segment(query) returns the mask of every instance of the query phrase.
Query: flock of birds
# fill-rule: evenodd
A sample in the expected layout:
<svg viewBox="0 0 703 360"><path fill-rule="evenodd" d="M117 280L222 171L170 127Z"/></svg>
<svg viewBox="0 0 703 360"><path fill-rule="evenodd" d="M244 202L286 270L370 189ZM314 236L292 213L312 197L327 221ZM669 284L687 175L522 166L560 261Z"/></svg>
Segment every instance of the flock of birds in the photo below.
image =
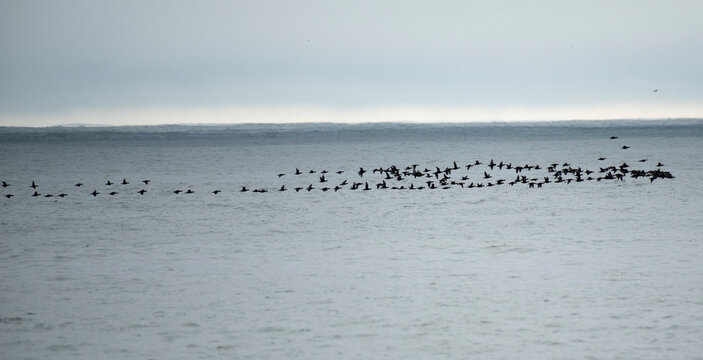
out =
<svg viewBox="0 0 703 360"><path fill-rule="evenodd" d="M541 188L547 184L567 184L594 181L624 181L627 176L634 179L645 178L651 183L658 179L673 179L671 172L660 169L666 165L659 162L651 170L635 169L625 162L620 164L601 167L597 170L584 169L566 162L549 164L544 167L537 164L515 165L509 162L491 160L486 163L476 160L460 166L454 160L451 165L441 168L436 165L433 169L414 164L403 166L391 165L387 167L380 167L368 170L361 166L356 173L358 177L350 182L346 179L335 180L329 177L343 177L344 170L335 171L336 176L331 174L326 170L311 170L304 172L297 168L292 174L281 173L277 174L279 181L285 177L296 179L299 185L290 189L284 184L274 188L258 187L251 189L243 185L238 191L243 192L265 193L272 189L281 192L291 190L296 192L317 190L325 192L330 191L336 192L344 189L365 191L390 189L397 190L447 189L454 188L468 189L509 185L509 186L522 185L532 188ZM125 178L120 182L107 181L101 191L94 189L89 194L93 196L116 196L131 183ZM67 193L40 193L36 182L32 181L29 187L33 189L32 197L67 197ZM146 179L138 182L140 190L130 189L134 194L145 195L152 180ZM10 183L1 180L4 197L9 199L16 196L5 189L13 187ZM196 193L191 188L170 190L175 195ZM222 190L217 189L209 191L215 195L220 194ZM84 188L84 183L75 183L75 188ZM646 163L649 159L639 159L638 163ZM626 145L622 145L621 150L631 149ZM600 157L597 161L606 161L606 157ZM547 173L538 172L546 168ZM311 174L315 180L308 179ZM609 139L618 139L616 135Z"/></svg>

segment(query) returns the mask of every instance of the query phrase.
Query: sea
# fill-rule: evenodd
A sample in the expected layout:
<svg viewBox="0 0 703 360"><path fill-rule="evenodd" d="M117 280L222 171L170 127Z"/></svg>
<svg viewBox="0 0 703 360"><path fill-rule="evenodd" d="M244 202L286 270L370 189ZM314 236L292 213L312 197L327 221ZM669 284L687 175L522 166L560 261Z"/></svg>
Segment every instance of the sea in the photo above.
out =
<svg viewBox="0 0 703 360"><path fill-rule="evenodd" d="M69 126L42 128L0 127L0 302L0 359L703 359L703 119L680 120L572 121L537 123L415 124L302 124L180 125L132 127Z"/></svg>

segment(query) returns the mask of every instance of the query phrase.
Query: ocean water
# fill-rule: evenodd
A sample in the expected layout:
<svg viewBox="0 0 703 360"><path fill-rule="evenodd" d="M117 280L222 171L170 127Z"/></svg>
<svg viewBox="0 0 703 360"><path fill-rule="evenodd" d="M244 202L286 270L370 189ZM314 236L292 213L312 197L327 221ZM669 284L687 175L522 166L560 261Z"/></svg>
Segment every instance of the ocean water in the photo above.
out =
<svg viewBox="0 0 703 360"><path fill-rule="evenodd" d="M156 127L0 129L0 179L10 185L0 190L0 359L197 359L220 358L253 359L428 359L490 358L495 359L703 359L703 120L684 121L568 122L541 124L446 124L167 126ZM624 162L632 169L669 171L674 179L624 176L623 180L596 179L609 165L619 169ZM376 189L386 176L371 171L396 165L401 171L415 163L425 177L386 180L389 189ZM433 172L454 166L446 189L406 189L440 182ZM555 183L550 164L557 170L582 168L584 182L565 171L564 182ZM488 169L490 160L512 164L512 169ZM368 182L371 190L350 190L352 182ZM321 191L347 181L339 191ZM540 166L517 173L515 166ZM524 174L527 183L508 184ZM176 189L195 191L191 194L173 194ZM313 184L314 190L293 190ZM552 181L537 187L547 175ZM325 169L326 184L318 181Z"/></svg>

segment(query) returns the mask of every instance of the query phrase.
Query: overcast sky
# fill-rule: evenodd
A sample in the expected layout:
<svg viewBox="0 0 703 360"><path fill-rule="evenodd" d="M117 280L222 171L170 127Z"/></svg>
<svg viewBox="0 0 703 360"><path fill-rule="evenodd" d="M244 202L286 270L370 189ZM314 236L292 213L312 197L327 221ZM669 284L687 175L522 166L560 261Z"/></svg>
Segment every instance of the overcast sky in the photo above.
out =
<svg viewBox="0 0 703 360"><path fill-rule="evenodd" d="M336 121L458 121L644 117L703 117L703 0L570 1L566 0L513 1L282 1L62 1L0 0L0 125L45 125L76 122L105 123Z"/></svg>

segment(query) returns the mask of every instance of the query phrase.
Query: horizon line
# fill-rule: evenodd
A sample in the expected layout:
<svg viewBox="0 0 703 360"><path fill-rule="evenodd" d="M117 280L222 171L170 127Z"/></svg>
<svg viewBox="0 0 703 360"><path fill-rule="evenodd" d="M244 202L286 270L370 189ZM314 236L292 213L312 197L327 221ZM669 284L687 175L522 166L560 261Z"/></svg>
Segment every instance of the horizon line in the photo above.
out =
<svg viewBox="0 0 703 360"><path fill-rule="evenodd" d="M320 106L224 106L202 107L149 107L121 109L86 109L44 114L0 113L0 127L70 127L81 126L90 127L151 126L180 125L184 126L205 125L286 124L321 123L338 124L403 123L407 124L488 123L532 123L586 121L631 121L703 119L703 104L687 103L683 104L621 104L545 107L512 106L494 107L409 106L405 105L349 108L340 108Z"/></svg>

